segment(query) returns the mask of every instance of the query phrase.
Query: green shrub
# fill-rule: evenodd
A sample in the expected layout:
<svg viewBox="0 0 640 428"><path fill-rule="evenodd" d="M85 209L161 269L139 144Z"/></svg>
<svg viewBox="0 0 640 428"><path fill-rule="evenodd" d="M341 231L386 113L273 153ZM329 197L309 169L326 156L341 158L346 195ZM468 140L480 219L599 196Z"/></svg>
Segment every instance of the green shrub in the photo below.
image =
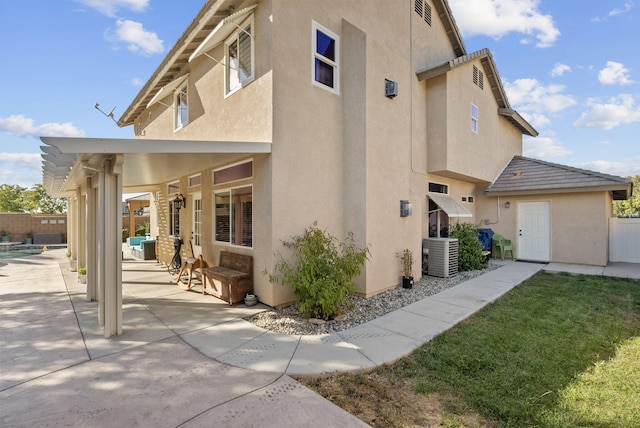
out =
<svg viewBox="0 0 640 428"><path fill-rule="evenodd" d="M477 231L478 225L474 225L470 223L458 223L450 228L450 236L459 240L458 267L460 271L466 271L482 269L486 267L485 259L481 252L483 251L482 244L478 237L479 235Z"/></svg>
<svg viewBox="0 0 640 428"><path fill-rule="evenodd" d="M340 314L347 296L354 294L356 290L352 280L358 276L369 254L369 248L358 248L354 243L353 234L349 233L345 241L339 243L338 239L317 227L317 221L312 226L306 230L302 236L294 236L291 241L283 241L283 245L292 252L292 262L289 261L277 252L278 261L275 266L275 274L268 274L270 282L291 286L298 301L300 313L304 316L329 320Z"/></svg>
<svg viewBox="0 0 640 428"><path fill-rule="evenodd" d="M126 242L127 238L129 237L129 233L128 229L124 228L126 229L122 229L122 241L123 243Z"/></svg>

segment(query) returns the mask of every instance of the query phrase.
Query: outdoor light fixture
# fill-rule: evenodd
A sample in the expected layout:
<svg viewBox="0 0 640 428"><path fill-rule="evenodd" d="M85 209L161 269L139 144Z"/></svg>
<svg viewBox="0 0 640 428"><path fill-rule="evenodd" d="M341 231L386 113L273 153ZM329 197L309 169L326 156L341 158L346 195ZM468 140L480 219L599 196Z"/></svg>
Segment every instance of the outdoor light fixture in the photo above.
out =
<svg viewBox="0 0 640 428"><path fill-rule="evenodd" d="M505 202L505 208L508 208L506 209L510 208L510 201L506 201L508 202Z"/></svg>
<svg viewBox="0 0 640 428"><path fill-rule="evenodd" d="M174 199L174 203L177 209L185 208L186 206L186 200L183 194L176 194L176 198Z"/></svg>
<svg viewBox="0 0 640 428"><path fill-rule="evenodd" d="M403 217L407 217L412 215L412 206L408 200L401 200L400 203L400 216Z"/></svg>

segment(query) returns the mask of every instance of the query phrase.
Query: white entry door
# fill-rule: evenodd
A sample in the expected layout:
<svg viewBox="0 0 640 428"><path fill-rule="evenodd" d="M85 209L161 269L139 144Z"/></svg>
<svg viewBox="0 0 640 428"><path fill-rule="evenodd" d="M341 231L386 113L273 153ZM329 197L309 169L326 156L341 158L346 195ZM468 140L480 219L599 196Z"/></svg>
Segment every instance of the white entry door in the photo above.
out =
<svg viewBox="0 0 640 428"><path fill-rule="evenodd" d="M192 236L193 256L197 258L202 252L202 197L200 193L193 193L192 196L191 206L192 214Z"/></svg>
<svg viewBox="0 0 640 428"><path fill-rule="evenodd" d="M519 216L518 258L524 260L539 261L546 262L550 261L550 216L549 202L522 202L518 204Z"/></svg>

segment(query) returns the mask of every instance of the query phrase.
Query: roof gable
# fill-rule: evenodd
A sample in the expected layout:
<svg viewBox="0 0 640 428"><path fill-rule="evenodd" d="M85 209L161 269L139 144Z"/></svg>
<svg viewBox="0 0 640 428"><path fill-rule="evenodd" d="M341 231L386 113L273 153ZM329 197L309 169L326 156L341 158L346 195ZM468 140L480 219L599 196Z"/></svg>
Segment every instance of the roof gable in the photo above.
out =
<svg viewBox="0 0 640 428"><path fill-rule="evenodd" d="M490 50L486 48L469 54L462 55L439 66L419 71L416 73L419 81L428 80L447 73L450 71L478 60L480 61L484 69L486 77L498 106L498 114L504 117L520 130L523 134L535 137L539 133L518 113L512 108L509 102L501 80L494 60Z"/></svg>
<svg viewBox="0 0 640 428"><path fill-rule="evenodd" d="M514 156L510 162L495 181L484 191L489 195L507 195L553 193L585 192L590 191L611 191L615 200L627 199L632 194L632 182L625 178L597 172L520 156Z"/></svg>
<svg viewBox="0 0 640 428"><path fill-rule="evenodd" d="M179 78L192 55L196 54L202 43L225 19L232 18L236 10L232 7L236 2L232 0L207 0L201 9L140 91L118 121L118 125L122 127L132 125L136 119L147 107L155 96L167 85ZM432 0L438 15L443 24L449 40L456 55L462 56L466 54L466 49L463 42L461 34L456 24L447 0ZM256 5L246 7L253 9ZM258 0L250 3L259 3Z"/></svg>

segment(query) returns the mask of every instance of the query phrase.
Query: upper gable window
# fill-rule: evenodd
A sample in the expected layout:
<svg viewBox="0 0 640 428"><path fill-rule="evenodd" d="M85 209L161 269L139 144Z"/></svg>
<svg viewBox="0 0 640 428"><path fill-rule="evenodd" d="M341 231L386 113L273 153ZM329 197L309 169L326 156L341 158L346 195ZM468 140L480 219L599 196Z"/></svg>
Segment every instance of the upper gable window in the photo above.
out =
<svg viewBox="0 0 640 428"><path fill-rule="evenodd" d="M188 122L188 86L186 81L176 92L175 97L175 118L174 129L177 130L185 126Z"/></svg>
<svg viewBox="0 0 640 428"><path fill-rule="evenodd" d="M421 17L423 18L426 23L430 26L432 25L432 8L426 0L415 0L414 7L415 12Z"/></svg>
<svg viewBox="0 0 640 428"><path fill-rule="evenodd" d="M228 95L239 89L254 79L254 53L253 30L253 17L252 17L242 25L237 30L225 43L225 52L227 60L225 66L226 70L225 79L225 94Z"/></svg>
<svg viewBox="0 0 640 428"><path fill-rule="evenodd" d="M312 21L312 45L313 53L312 57L313 83L318 86L325 88L335 93L339 93L339 37L325 28Z"/></svg>
<svg viewBox="0 0 640 428"><path fill-rule="evenodd" d="M478 120L479 112L478 108L475 104L471 104L471 128L472 132L477 133L478 131Z"/></svg>

